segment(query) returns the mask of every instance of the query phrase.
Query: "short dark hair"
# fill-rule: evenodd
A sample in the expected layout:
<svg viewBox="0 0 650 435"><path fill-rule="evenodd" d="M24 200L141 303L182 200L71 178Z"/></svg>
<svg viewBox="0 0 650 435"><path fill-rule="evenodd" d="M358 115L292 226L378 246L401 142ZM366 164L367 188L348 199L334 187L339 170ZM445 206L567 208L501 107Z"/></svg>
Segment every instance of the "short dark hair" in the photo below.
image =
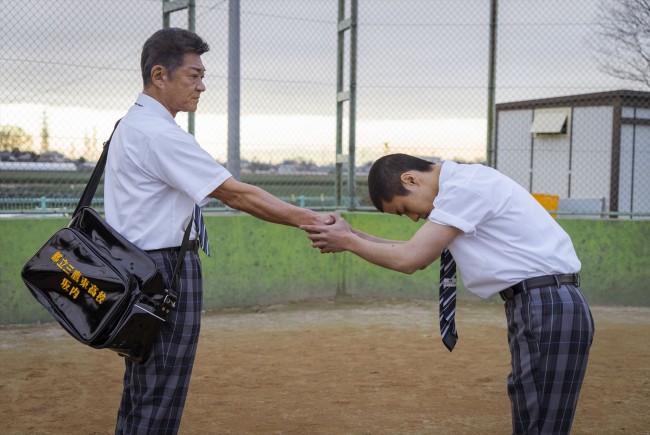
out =
<svg viewBox="0 0 650 435"><path fill-rule="evenodd" d="M410 192L405 188L401 179L401 175L406 172L413 170L424 172L433 171L434 163L426 160L405 154L398 154L385 155L374 162L369 172L368 179L368 185L370 198L373 204L379 211L383 212L383 203L391 201L396 196L407 196Z"/></svg>
<svg viewBox="0 0 650 435"><path fill-rule="evenodd" d="M166 68L169 74L172 73L183 64L183 58L186 53L192 53L201 55L210 50L209 45L200 37L195 33L185 29L177 28L164 28L156 32L146 40L143 46L141 56L141 69L144 87L151 85L151 70L156 65L160 65Z"/></svg>

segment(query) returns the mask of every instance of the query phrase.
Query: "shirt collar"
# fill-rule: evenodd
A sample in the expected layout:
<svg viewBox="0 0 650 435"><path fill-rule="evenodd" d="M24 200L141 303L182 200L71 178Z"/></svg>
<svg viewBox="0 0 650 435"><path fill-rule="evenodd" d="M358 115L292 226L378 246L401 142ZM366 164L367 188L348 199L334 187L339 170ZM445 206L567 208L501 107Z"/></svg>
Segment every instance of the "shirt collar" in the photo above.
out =
<svg viewBox="0 0 650 435"><path fill-rule="evenodd" d="M151 110L161 117L177 125L174 118L168 110L157 100L143 93L140 93L137 98L135 104L138 106Z"/></svg>
<svg viewBox="0 0 650 435"><path fill-rule="evenodd" d="M442 183L447 181L452 176L456 169L458 165L458 163L454 161L448 160L443 161L439 177L439 188Z"/></svg>

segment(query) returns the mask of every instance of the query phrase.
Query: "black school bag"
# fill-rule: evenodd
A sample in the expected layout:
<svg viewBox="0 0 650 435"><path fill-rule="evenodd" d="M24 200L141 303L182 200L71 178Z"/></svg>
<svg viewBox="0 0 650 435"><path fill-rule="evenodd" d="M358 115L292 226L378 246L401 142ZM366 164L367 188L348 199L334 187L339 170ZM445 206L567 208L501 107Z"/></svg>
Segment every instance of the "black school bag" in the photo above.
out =
<svg viewBox="0 0 650 435"><path fill-rule="evenodd" d="M165 322L170 311L175 307L178 276L187 247L192 221L188 224L170 286L166 288L163 278L154 261L148 254L134 245L111 227L90 205L104 171L109 146L118 121L108 141L104 143L104 149L78 204L69 225L55 233L35 255L23 267L21 275L30 292L36 299L66 331L81 343L97 349L109 349L139 364L146 359L161 325Z"/></svg>

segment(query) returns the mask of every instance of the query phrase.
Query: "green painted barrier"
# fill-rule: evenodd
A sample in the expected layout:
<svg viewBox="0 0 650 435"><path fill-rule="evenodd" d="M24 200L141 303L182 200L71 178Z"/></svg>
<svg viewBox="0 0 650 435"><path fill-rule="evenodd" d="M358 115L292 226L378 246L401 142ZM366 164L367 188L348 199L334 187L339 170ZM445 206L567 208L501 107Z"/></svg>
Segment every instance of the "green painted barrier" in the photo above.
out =
<svg viewBox="0 0 650 435"><path fill-rule="evenodd" d="M202 254L204 282L204 308L218 308L272 304L314 298L329 298L340 296L417 299L437 299L438 263L411 275L406 275L373 266L348 253L336 254L321 254L311 247L305 233L293 228L266 223L246 215L225 213L206 217L213 255L209 259ZM650 306L650 220L587 220L559 219L560 223L572 237L582 264L582 289L590 303L600 305ZM20 278L20 269L55 231L67 225L68 218L0 218L0 292L3 302L0 306L0 324L51 322L49 314L35 301ZM393 239L409 239L419 226L404 218L376 213L342 213L352 225L372 234ZM459 299L476 297L463 289L461 282ZM492 302L500 301L495 297Z"/></svg>

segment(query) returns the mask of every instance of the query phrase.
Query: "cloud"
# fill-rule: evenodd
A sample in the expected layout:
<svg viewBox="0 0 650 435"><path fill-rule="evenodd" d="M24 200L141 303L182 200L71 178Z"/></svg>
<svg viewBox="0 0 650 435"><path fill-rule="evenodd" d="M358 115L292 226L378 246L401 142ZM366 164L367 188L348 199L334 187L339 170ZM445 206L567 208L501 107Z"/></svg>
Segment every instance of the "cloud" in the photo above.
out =
<svg viewBox="0 0 650 435"><path fill-rule="evenodd" d="M478 125L486 117L489 16L489 1L412 0L408 2L384 0L360 2L358 30L357 87L357 143L372 148L383 142L439 150L444 143L433 141L440 136L453 149L481 152L483 136ZM52 131L79 142L86 131L109 132L116 117L125 112L141 89L139 58L143 41L162 25L160 0L25 0L18 2L2 2L4 12L0 16L0 88L0 123L17 122L26 130L39 131L43 109L47 111ZM285 150L303 145L310 149L331 145L335 136L337 48L337 1L249 0L241 3L241 73L242 149L273 148ZM584 42L592 29L597 0L556 1L540 0L503 0L499 2L496 97L499 102L608 90L627 85L599 73ZM197 115L197 137L216 153L228 139L222 123L227 113L228 41L228 1L198 0L196 30L211 44L212 50L204 55L207 88ZM346 41L344 85L349 87L350 46ZM172 26L187 26L187 15L181 11L172 16ZM19 118L13 114L21 104L38 108ZM90 116L73 115L71 107ZM286 135L297 126L301 134ZM314 139L309 132L319 132Z"/></svg>

